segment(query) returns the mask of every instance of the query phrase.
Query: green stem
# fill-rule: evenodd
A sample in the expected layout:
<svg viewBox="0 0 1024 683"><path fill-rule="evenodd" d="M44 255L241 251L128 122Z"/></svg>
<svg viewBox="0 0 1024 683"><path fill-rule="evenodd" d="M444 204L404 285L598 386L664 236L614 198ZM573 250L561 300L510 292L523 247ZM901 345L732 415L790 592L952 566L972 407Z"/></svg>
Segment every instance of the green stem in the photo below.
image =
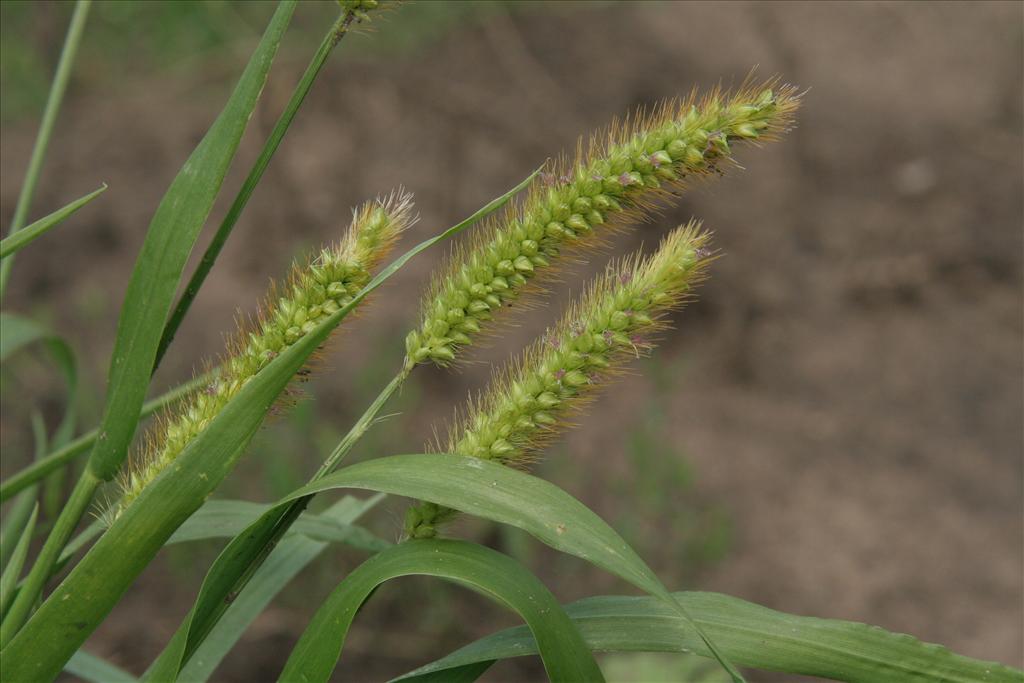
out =
<svg viewBox="0 0 1024 683"><path fill-rule="evenodd" d="M0 626L0 648L5 647L22 626L30 614L32 608L65 544L71 535L90 504L94 493L102 481L87 468L82 474L23 584L8 613Z"/></svg>
<svg viewBox="0 0 1024 683"><path fill-rule="evenodd" d="M51 86L23 184L21 188L8 234L12 235L24 226L39 177L50 139L66 88L76 53L81 39L91 0L78 0L71 20L53 82ZM13 262L13 256L0 263L0 299L2 299Z"/></svg>
<svg viewBox="0 0 1024 683"><path fill-rule="evenodd" d="M415 366L411 361L406 360L399 372L381 392L378 396L335 448L311 479L309 483L313 483L331 473L340 463L356 443L372 425L378 413L390 397L400 388Z"/></svg>
<svg viewBox="0 0 1024 683"><path fill-rule="evenodd" d="M310 90L314 81L333 49L345 34L355 15L345 10L327 33L293 93L286 107L277 121L273 130L202 258L165 326L153 366L155 372L175 336L178 329L239 218L300 107Z"/></svg>
<svg viewBox="0 0 1024 683"><path fill-rule="evenodd" d="M98 429L93 429L62 447L11 476L0 484L0 504L89 450L98 435ZM209 383L212 374L205 374L173 389L143 405L139 419L153 414L187 395L200 386Z"/></svg>

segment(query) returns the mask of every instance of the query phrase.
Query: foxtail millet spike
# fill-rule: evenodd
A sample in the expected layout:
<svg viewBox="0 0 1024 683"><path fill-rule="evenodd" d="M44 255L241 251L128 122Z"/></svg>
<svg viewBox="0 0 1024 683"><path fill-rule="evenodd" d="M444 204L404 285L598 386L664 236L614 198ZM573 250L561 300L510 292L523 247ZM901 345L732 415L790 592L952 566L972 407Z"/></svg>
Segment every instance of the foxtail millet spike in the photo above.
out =
<svg viewBox="0 0 1024 683"><path fill-rule="evenodd" d="M606 135L594 136L586 153L581 149L572 163L561 162L551 173L545 173L524 202L506 211L466 247L456 250L445 273L437 279L423 303L420 327L407 335L406 344L408 364L430 361L444 366L454 361L460 348L469 345L500 309L510 305L531 281L558 268L556 262L567 248L597 244L610 232L640 218L694 177L709 173L731 156L731 143L736 140L769 141L787 129L799 101L794 89L771 81L757 87L744 86L732 94L715 91L700 99L693 95L682 102L670 101L657 106L651 115L640 115L622 124L614 124Z"/></svg>
<svg viewBox="0 0 1024 683"><path fill-rule="evenodd" d="M345 235L336 245L324 249L307 262L293 265L286 285L279 288L272 284L268 295L250 331L240 330L227 345L227 351L211 383L159 419L155 427L146 437L141 451L119 478L121 496L110 512L113 520L166 468L227 404L247 382L284 350L312 331L329 316L348 304L369 281L373 270L387 254L405 229L414 223L411 195L400 189L387 196L366 203L353 211L352 221Z"/></svg>
<svg viewBox="0 0 1024 683"><path fill-rule="evenodd" d="M633 359L653 348L653 336L666 327L666 314L682 306L692 295L693 287L702 280L709 257L707 233L700 232L699 225L693 222L668 234L655 254L645 260L636 255L610 265L605 274L594 282L582 298L571 307L558 325L533 344L521 358L493 377L485 395L469 404L462 417L451 426L447 443L438 447L440 452L485 459L512 466L526 466L542 446L567 427L569 419L584 406L595 390L605 385ZM406 534L413 539L436 535L437 526L455 515L453 511L430 502L409 509L405 522Z"/></svg>

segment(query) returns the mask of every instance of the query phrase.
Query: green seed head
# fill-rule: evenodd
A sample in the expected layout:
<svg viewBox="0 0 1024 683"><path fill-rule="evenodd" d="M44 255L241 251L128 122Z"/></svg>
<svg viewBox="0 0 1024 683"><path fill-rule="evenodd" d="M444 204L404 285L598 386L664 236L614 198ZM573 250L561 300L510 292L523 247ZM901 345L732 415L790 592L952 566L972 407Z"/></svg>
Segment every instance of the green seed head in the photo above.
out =
<svg viewBox="0 0 1024 683"><path fill-rule="evenodd" d="M511 466L526 466L540 449L569 424L570 418L582 408L595 390L604 386L634 358L651 350L658 333L665 328L665 316L691 298L694 286L701 281L709 257L707 236L692 222L667 236L656 253L644 260L637 255L611 265L556 326L530 348L523 357L493 378L484 397L470 403L462 418L453 425L441 452L492 460ZM409 537L423 537L425 526L433 530L455 513L433 505L419 507L407 518L406 532Z"/></svg>
<svg viewBox="0 0 1024 683"><path fill-rule="evenodd" d="M704 97L663 103L650 115L641 115L593 139L587 153L580 151L572 163L559 163L552 172L544 173L526 200L492 221L469 246L457 249L444 274L437 279L424 302L420 327L406 339L408 362L450 364L464 346L504 308L508 308L527 285L556 268L567 249L600 244L602 236L643 216L661 200L669 199L691 178L712 172L731 156L730 140L770 140L786 129L799 102L792 88L772 82L759 88L744 87L732 95L716 91Z"/></svg>
<svg viewBox="0 0 1024 683"><path fill-rule="evenodd" d="M369 282L373 270L386 255L403 231L413 223L411 196L400 190L387 197L369 202L354 211L352 221L345 236L337 245L323 250L309 262L294 265L286 286L279 289L273 285L252 329L237 334L211 383L180 404L176 411L163 416L148 436L142 450L120 478L122 495L112 512L111 522L158 476L213 419L253 376L291 345L313 330L330 315L351 302L355 294Z"/></svg>

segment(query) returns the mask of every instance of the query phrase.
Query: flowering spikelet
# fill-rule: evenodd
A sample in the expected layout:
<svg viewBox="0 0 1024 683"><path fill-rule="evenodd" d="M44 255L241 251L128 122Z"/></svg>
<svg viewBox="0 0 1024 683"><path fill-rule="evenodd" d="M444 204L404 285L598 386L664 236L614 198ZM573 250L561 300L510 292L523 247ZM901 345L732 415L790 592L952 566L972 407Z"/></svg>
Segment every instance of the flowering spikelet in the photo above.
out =
<svg viewBox="0 0 1024 683"><path fill-rule="evenodd" d="M683 305L702 276L708 259L707 234L700 232L699 225L692 222L668 235L657 252L645 261L637 255L609 266L604 276L598 279L557 325L533 345L520 360L492 379L487 395L469 405L464 417L451 427L447 444L438 450L459 455L487 459L511 466L525 465L541 447L567 425L568 418L581 409L595 389L601 387L631 359L649 351L653 345L652 336L666 327L665 314ZM410 509L406 517L406 533L413 538L434 536L437 526L455 513L429 502Z"/></svg>
<svg viewBox="0 0 1024 683"><path fill-rule="evenodd" d="M353 220L344 238L334 246L324 249L306 264L294 264L284 293L280 297L273 286L252 330L240 332L228 346L228 351L210 384L193 395L173 412L167 414L147 437L141 453L121 476L122 495L113 514L114 519L158 476L213 419L247 382L279 354L315 328L330 315L351 302L356 294L370 281L372 271L387 254L402 232L413 223L411 196L400 190L387 197L366 203L353 212Z"/></svg>
<svg viewBox="0 0 1024 683"><path fill-rule="evenodd" d="M731 140L769 140L786 129L799 102L792 88L771 82L758 87L743 87L732 96L716 91L704 97L663 103L649 116L640 115L622 125L614 125L606 136L595 136L586 155L580 145L574 162L558 164L555 172L542 174L541 187L533 189L523 205L509 209L483 232L486 236L455 252L446 273L436 280L423 305L422 324L405 339L409 363L429 361L444 365L453 361L459 348L469 343L494 313L511 302L531 279L545 271L566 247L599 244L602 236L638 218L694 176L708 173L729 157Z"/></svg>

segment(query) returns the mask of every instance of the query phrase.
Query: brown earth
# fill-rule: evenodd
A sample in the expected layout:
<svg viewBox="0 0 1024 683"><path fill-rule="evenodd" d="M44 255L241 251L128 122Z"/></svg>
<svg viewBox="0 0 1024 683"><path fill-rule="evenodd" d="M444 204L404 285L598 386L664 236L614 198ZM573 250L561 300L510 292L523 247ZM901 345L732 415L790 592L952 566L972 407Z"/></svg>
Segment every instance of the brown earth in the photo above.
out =
<svg viewBox="0 0 1024 683"><path fill-rule="evenodd" d="M797 128L779 144L738 152L743 167L690 192L662 218L616 241L614 252L652 244L669 228L695 214L712 230L723 253L702 293L655 356L604 396L557 452L573 459L542 470L614 522L631 504L607 492L629 463L616 455L628 433L659 409L660 438L684 452L697 477L688 495L726 507L734 530L729 553L713 567L688 572L660 548L674 544L654 519L645 533L655 570L687 587L721 591L789 612L864 621L946 645L966 655L1024 666L1022 475L1022 8L1018 3L720 3L637 3L499 12L460 27L412 57L361 61L356 40L327 68L260 186L158 378L163 386L184 378L199 358L215 353L236 309L250 309L269 276L282 272L293 254L334 236L354 203L402 183L416 194L422 220L409 245L464 216L589 131L634 107L701 87L741 82L752 65L808 89ZM18 260L7 303L13 310L46 312L86 359L88 381L99 396L120 297L153 207L224 98L219 76L198 73L153 87L133 82L114 94L72 89L35 206L50 208L106 180L112 189L43 248L28 249ZM347 680L382 680L431 656L510 621L479 600L459 599L450 615L415 615L420 591L441 591L431 582L385 591L355 626ZM394 348L415 315L419 292L442 253L434 251L405 268L330 358L316 389L318 417L339 422L369 398L350 389L358 367L374 361L373 347ZM169 589L168 568L159 564L139 582L89 647L138 672L161 646L194 596L194 585ZM219 673L218 680L269 680L321 596L300 591L263 616ZM454 373L423 371L416 413L405 416L405 450L415 450L454 403L488 376L483 362ZM304 64L293 58L276 67L227 188L236 188ZM541 552L530 563L563 599L626 589L612 579ZM2 219L8 221L35 129L24 124L3 131ZM498 360L537 334L583 280L574 275L543 311L506 330L479 359ZM540 675L533 664L496 669L492 680L519 680ZM657 394L652 375L672 370L679 381ZM375 527L393 536L401 505ZM5 418L5 439L18 433Z"/></svg>

